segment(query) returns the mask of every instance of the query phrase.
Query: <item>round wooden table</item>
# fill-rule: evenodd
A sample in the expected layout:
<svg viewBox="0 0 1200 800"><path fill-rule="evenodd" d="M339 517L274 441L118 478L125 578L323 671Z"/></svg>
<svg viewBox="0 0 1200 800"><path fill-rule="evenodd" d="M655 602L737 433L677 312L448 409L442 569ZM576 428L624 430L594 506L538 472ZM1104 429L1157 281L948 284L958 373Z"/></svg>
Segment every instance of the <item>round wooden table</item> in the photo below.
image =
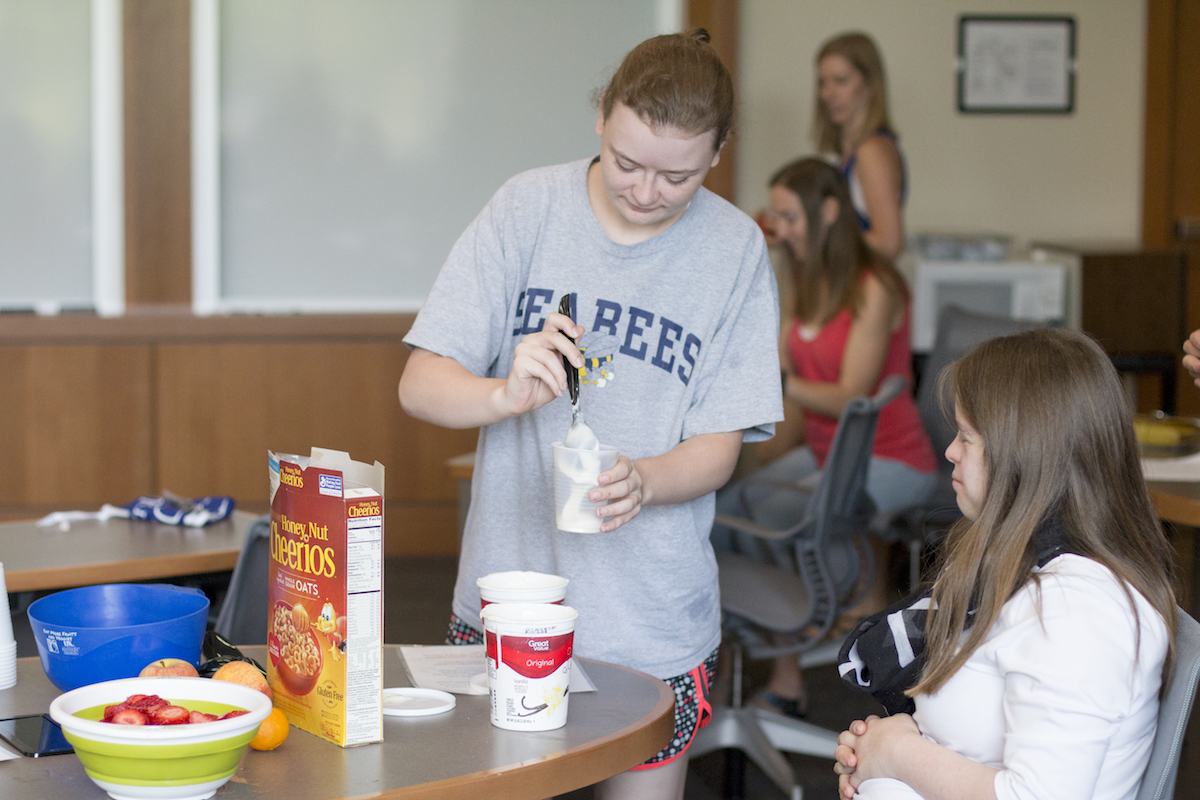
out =
<svg viewBox="0 0 1200 800"><path fill-rule="evenodd" d="M489 697L458 695L452 711L428 717L384 717L384 742L344 749L293 727L283 745L271 752L248 751L230 782L220 789L218 797L227 800L270 797L291 800L330 800L334 798L436 798L448 800L538 800L582 788L639 764L660 750L674 731L674 695L665 683L643 673L604 662L581 660L598 691L570 695L567 725L558 730L538 732L500 730L490 724ZM88 778L74 754L15 760L0 764L0 797L77 798L107 800L107 795ZM0 692L0 717L44 713L58 692L47 679L37 659L18 659L18 684ZM397 646L384 646L384 687L410 686ZM242 651L264 663L266 647L242 647Z"/></svg>
<svg viewBox="0 0 1200 800"><path fill-rule="evenodd" d="M1200 482L1172 481L1148 481L1147 486L1160 518L1166 521L1195 528L1200 528Z"/></svg>

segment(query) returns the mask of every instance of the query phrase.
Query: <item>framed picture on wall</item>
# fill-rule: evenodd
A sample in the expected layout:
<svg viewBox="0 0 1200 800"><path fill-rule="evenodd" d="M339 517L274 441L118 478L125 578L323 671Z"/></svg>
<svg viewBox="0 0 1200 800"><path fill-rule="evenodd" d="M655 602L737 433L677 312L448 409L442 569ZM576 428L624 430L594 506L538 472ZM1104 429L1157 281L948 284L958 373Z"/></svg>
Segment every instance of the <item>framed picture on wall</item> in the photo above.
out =
<svg viewBox="0 0 1200 800"><path fill-rule="evenodd" d="M959 18L957 94L958 110L964 113L1033 113L1066 114L1073 112L1075 88L1075 22L1073 17L1061 16L964 15Z"/></svg>

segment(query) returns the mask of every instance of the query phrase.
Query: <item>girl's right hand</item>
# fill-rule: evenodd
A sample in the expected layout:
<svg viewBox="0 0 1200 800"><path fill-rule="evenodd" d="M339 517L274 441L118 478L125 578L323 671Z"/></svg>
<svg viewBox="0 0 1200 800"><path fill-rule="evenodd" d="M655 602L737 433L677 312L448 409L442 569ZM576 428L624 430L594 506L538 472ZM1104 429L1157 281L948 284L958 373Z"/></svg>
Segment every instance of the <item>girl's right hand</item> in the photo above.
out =
<svg viewBox="0 0 1200 800"><path fill-rule="evenodd" d="M566 373L563 363L564 356L576 367L583 367L584 360L578 348L568 336L578 341L585 329L578 326L566 315L552 312L547 318L542 330L526 336L515 348L513 363L499 402L503 405L502 412L505 417L517 416L540 407L560 396L567 390Z"/></svg>

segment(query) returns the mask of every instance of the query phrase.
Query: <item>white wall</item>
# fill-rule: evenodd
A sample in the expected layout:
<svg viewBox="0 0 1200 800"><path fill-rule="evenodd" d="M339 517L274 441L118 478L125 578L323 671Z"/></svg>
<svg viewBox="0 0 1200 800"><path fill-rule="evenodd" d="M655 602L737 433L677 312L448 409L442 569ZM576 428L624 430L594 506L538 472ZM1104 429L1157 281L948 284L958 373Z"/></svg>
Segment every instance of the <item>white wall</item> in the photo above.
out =
<svg viewBox="0 0 1200 800"><path fill-rule="evenodd" d="M815 77L814 56L822 41L848 29L870 33L880 47L888 74L890 109L909 166L910 190L905 216L908 232L1003 232L1019 240L1132 241L1140 239L1145 0L1004 0L741 0L739 69L738 204L749 212L766 204L766 182L777 167L814 149L810 134ZM1068 14L1076 19L1077 78L1074 114L1066 115L963 115L957 111L955 63L959 14Z"/></svg>

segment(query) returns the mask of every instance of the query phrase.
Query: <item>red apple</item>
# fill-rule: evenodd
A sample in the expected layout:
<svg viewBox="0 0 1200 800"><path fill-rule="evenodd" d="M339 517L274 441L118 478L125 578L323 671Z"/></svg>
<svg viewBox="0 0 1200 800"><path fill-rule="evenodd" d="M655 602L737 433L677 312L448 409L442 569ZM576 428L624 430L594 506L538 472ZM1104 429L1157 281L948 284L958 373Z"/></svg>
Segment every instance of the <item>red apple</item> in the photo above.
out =
<svg viewBox="0 0 1200 800"><path fill-rule="evenodd" d="M233 661L221 666L211 677L216 680L221 680L244 685L261 692L273 701L273 692L267 680L255 666L245 661Z"/></svg>
<svg viewBox="0 0 1200 800"><path fill-rule="evenodd" d="M139 677L198 677L198 672L194 665L184 660L172 658L156 660L148 665L139 673Z"/></svg>

